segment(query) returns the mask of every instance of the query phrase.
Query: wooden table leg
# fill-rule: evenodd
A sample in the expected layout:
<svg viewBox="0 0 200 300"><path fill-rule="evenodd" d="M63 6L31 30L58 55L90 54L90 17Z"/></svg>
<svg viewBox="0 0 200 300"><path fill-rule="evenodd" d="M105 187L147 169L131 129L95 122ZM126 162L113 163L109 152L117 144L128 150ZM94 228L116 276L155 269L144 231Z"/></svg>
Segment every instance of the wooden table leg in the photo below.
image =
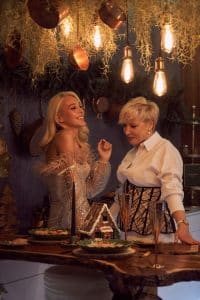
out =
<svg viewBox="0 0 200 300"><path fill-rule="evenodd" d="M112 300L162 300L156 293L157 288L155 286L155 295L154 293L154 289L146 287L141 284L141 286L134 286L133 282L131 282L127 279L123 277L118 274L106 274L106 279L108 280L110 288L113 292L113 296Z"/></svg>

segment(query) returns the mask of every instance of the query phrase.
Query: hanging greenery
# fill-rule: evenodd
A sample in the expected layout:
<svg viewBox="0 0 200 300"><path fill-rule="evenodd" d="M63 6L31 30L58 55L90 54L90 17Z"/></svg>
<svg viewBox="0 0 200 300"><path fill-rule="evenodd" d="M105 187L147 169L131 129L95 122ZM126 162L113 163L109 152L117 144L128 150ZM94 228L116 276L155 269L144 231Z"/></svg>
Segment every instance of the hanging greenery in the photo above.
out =
<svg viewBox="0 0 200 300"><path fill-rule="evenodd" d="M90 62L98 56L103 63L103 68L102 72L108 73L110 60L117 51L119 46L119 41L123 40L125 36L126 22L122 25L120 30L111 28L100 19L98 11L101 5L106 1L92 0L59 0L68 6L69 13L62 23L51 29L47 29L40 26L31 18L27 4L27 0L1 0L0 5L0 17L1 21L0 42L0 46L7 49L6 55L8 51L8 47L12 48L16 51L10 65L13 69L19 65L24 63L30 66L30 75L33 81L45 73L46 68L50 65L51 69L55 76L59 76L58 71L61 65L67 69L69 64L68 56L74 47L78 44L86 50L90 58ZM164 13L170 14L176 40L176 46L169 59L178 61L183 64L188 64L193 60L196 48L200 45L200 24L199 20L200 10L200 0L194 0L187 1L183 0L126 0L114 0L109 2L113 3L126 13L126 5L128 4L129 29L135 38L130 44L137 49L139 56L139 62L143 66L145 71L149 72L153 67L152 57L155 47L152 42L152 29L157 26L159 29L162 25ZM93 44L93 37L94 27L97 23L99 25L103 43L102 47L98 53ZM66 33L65 23L68 22L68 32ZM46 3L55 2L52 0Z"/></svg>

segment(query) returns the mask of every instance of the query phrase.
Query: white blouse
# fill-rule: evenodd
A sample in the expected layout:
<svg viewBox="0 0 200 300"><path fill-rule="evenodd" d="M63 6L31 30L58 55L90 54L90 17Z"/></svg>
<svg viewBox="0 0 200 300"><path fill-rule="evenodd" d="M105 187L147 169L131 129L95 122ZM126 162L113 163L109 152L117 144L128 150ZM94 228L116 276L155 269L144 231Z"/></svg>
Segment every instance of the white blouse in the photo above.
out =
<svg viewBox="0 0 200 300"><path fill-rule="evenodd" d="M165 200L167 203L171 214L178 210L184 210L183 201L183 196L184 196L182 183L183 169L183 164L181 156L179 152L171 142L161 137L157 131L152 136L137 147L132 148L126 155L119 166L117 172L118 180L123 183L127 180L137 186L146 187L161 187L161 200Z"/></svg>

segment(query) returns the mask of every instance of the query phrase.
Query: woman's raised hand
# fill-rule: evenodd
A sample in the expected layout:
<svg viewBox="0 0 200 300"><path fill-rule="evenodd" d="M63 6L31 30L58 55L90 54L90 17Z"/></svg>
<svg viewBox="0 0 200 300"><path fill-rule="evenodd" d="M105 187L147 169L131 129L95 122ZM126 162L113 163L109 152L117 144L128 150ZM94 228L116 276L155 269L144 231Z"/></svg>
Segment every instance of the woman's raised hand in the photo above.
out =
<svg viewBox="0 0 200 300"><path fill-rule="evenodd" d="M102 162L108 162L111 156L112 150L112 144L105 140L106 139L101 139L98 144L98 151L100 158L99 160Z"/></svg>

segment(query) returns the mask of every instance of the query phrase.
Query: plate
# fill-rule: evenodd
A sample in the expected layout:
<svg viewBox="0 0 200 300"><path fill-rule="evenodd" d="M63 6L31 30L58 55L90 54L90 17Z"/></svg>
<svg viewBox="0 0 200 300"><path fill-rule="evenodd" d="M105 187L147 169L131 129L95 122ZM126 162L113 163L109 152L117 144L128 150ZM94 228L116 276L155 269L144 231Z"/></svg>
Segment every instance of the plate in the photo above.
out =
<svg viewBox="0 0 200 300"><path fill-rule="evenodd" d="M45 239L47 240L43 239L38 239L33 237L32 239L32 237L27 240L31 243L42 245L50 245L61 244L61 241L65 240L63 239L56 239L58 240L54 239Z"/></svg>
<svg viewBox="0 0 200 300"><path fill-rule="evenodd" d="M70 249L79 247L79 244L77 243L70 243L70 241L64 241L60 243L61 246L65 248L69 248Z"/></svg>
<svg viewBox="0 0 200 300"><path fill-rule="evenodd" d="M89 252L81 248L74 249L73 252L74 255L80 257L88 258L99 259L113 259L117 258L118 259L122 258L122 259L126 257L133 256L131 255L135 254L136 250L130 247L127 247L123 252L115 253L101 253L103 252L95 253Z"/></svg>
<svg viewBox="0 0 200 300"><path fill-rule="evenodd" d="M14 248L23 247L27 245L28 245L28 240L23 238L15 238L17 239L9 240L4 240L0 241L0 246L2 246L8 248Z"/></svg>
<svg viewBox="0 0 200 300"><path fill-rule="evenodd" d="M33 239L38 240L61 240L65 239L69 236L69 232L67 230L51 228L36 228L38 229L33 229L29 231Z"/></svg>
<svg viewBox="0 0 200 300"><path fill-rule="evenodd" d="M119 253L124 251L133 244L131 243L133 242L123 240L115 239L84 239L86 240L79 241L78 244L82 249L88 252L93 253Z"/></svg>

